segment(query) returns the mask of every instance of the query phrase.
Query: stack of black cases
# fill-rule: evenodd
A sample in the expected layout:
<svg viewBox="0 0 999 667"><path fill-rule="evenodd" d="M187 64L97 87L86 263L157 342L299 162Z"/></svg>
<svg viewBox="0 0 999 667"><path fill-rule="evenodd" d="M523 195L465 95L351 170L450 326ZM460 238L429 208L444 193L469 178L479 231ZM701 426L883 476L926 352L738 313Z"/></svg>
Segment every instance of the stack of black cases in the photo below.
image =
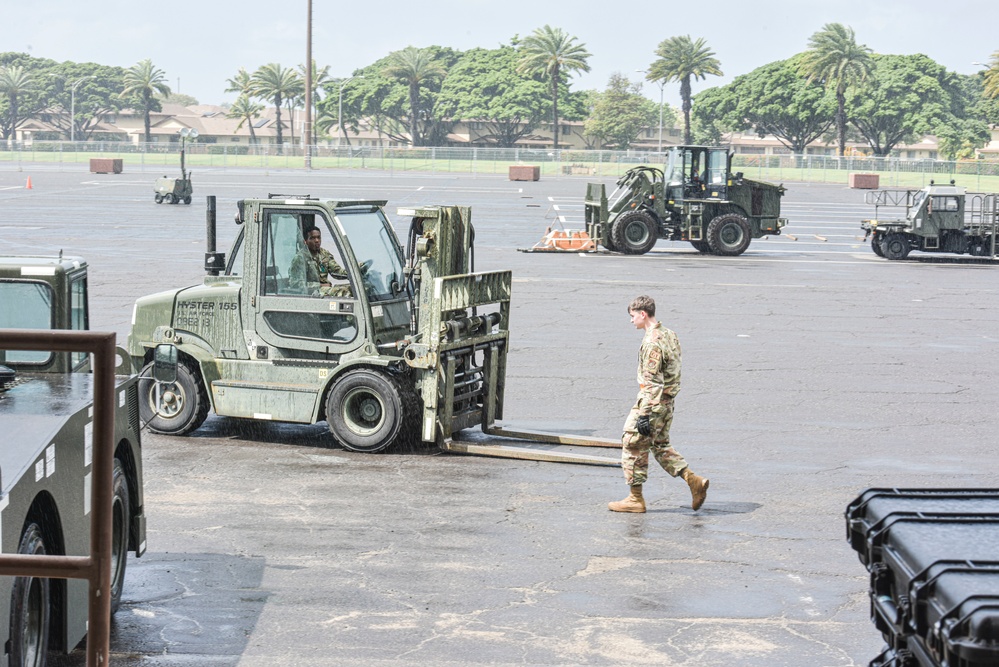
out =
<svg viewBox="0 0 999 667"><path fill-rule="evenodd" d="M871 617L887 642L886 650L869 664L874 667L999 667L999 489L868 489L846 508L847 538L870 573Z"/></svg>

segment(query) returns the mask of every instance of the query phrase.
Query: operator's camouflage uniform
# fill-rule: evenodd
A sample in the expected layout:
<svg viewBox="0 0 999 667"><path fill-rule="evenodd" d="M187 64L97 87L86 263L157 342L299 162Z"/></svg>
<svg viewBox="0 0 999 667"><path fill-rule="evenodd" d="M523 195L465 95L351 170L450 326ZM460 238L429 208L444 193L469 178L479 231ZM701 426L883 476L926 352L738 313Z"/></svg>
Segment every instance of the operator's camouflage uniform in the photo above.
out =
<svg viewBox="0 0 999 667"><path fill-rule="evenodd" d="M352 297L352 291L349 284L330 285L330 278L346 280L347 276L346 272L337 262L332 254L324 248L320 248L317 254L312 254L307 248L293 259L291 269L291 276L304 274L306 288L311 291L317 291L320 296L345 297Z"/></svg>
<svg viewBox="0 0 999 667"><path fill-rule="evenodd" d="M622 465L628 486L643 485L647 480L650 451L666 472L674 477L681 475L687 464L682 455L670 446L669 431L673 420L674 398L680 389L681 350L677 335L658 322L655 327L647 330L640 349L638 372L639 392L636 404L631 410L624 427ZM649 415L651 430L651 436L643 436L638 432L636 424L639 416Z"/></svg>

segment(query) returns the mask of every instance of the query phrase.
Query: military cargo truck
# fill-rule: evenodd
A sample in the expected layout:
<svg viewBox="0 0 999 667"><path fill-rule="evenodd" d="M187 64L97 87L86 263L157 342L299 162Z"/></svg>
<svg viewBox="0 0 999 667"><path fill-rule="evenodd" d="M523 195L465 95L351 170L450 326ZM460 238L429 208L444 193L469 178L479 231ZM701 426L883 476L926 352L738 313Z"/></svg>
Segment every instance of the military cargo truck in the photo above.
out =
<svg viewBox="0 0 999 667"><path fill-rule="evenodd" d="M878 190L865 193L865 202L875 206L875 218L861 221L861 228L865 230L865 239L870 238L872 251L880 257L892 260L906 259L913 250L925 252L963 254L979 257L996 257L996 233L999 226L999 194L969 193L952 180L949 184L938 184L933 181L921 190ZM905 209L904 217L878 218L881 208Z"/></svg>
<svg viewBox="0 0 999 667"><path fill-rule="evenodd" d="M4 433L0 456L0 544L4 553L80 556L90 552L91 485L93 470L93 380L87 353L3 350L5 330L87 330L88 324L87 262L77 257L0 257L0 432ZM87 633L88 585L85 580L30 577L1 577L0 582L0 619L0 637L11 665L44 666L48 650L71 651ZM137 385L124 351L119 349L114 426L116 444L113 469L111 601L112 614L120 604L128 550L140 557L146 547Z"/></svg>
<svg viewBox="0 0 999 667"><path fill-rule="evenodd" d="M628 254L643 254L649 251L659 239L688 241L701 253L729 256L741 255L749 246L752 239L779 234L788 221L780 216L780 202L785 190L783 186L744 178L741 172L731 172L731 155L726 148L695 146L677 146L670 149L665 170L644 166L630 169L618 180L616 189L608 197L603 183L588 183L584 206L587 235L604 248Z"/></svg>
<svg viewBox="0 0 999 667"><path fill-rule="evenodd" d="M410 221L406 253L383 209L385 200L322 200L308 196L274 195L267 199L241 200L236 218L240 228L228 257L215 251L215 204L209 197L207 275L202 284L146 296L136 302L127 346L135 367L148 376L155 346L170 343L178 349L178 381L161 392L140 380L140 411L152 430L171 435L187 434L202 425L210 410L221 416L309 424L325 420L334 438L347 450L378 453L397 443L436 443L446 449L458 449L451 434L475 426L498 434L494 421L502 418L512 279L510 271L473 272L471 210L456 206L431 206L398 211ZM330 284L322 284L303 240L315 225L321 232ZM621 447L618 441L601 441L601 446ZM476 447L461 445L469 453Z"/></svg>

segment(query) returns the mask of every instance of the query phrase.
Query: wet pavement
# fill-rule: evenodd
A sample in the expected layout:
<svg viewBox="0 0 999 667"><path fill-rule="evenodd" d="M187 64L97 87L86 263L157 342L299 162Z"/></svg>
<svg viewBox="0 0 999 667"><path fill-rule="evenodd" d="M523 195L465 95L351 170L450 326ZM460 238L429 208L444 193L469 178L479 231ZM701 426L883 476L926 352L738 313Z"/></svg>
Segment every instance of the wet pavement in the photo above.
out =
<svg viewBox="0 0 999 667"><path fill-rule="evenodd" d="M626 495L620 470L454 456L428 451L368 455L345 452L330 440L323 424L304 427L213 418L186 439L149 435L144 439L149 552L130 564L112 641L113 665L503 665L866 666L883 644L869 617L867 573L845 540L844 507L868 486L995 487L999 349L999 268L960 260L891 262L877 258L862 239L858 220L871 214L861 192L841 186L789 183L783 214L791 220L784 236L755 241L741 258L702 257L687 244L662 242L645 257L522 254L558 216L579 228L585 178L520 183L484 177L233 171L196 174L195 196L219 195L220 247L234 236L234 201L271 192L389 199L389 209L420 204L470 204L476 228L476 269L513 269L512 336L506 395L506 425L615 438L635 394L634 367L641 335L630 327L625 305L638 293L652 294L660 306L659 318L680 335L685 362L672 439L696 472L712 478L707 504L693 513L685 484L654 468L646 487L647 515L613 515L605 505ZM116 176L42 170L31 172L34 190L20 189L28 172L0 171L0 253L79 253L91 263L91 326L126 336L135 297L200 280L204 248L204 207L155 205L151 177L127 173ZM83 665L81 650L57 664Z"/></svg>

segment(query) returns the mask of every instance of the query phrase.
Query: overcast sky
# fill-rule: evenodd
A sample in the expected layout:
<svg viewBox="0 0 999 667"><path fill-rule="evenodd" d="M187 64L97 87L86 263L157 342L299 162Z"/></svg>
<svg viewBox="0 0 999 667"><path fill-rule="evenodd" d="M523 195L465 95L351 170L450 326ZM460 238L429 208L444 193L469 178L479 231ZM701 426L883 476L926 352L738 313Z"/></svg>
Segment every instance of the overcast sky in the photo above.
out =
<svg viewBox="0 0 999 667"><path fill-rule="evenodd" d="M704 38L721 63L724 76L694 83L694 92L729 81L758 67L805 50L810 36L828 22L839 22L854 28L858 41L879 53L905 54L924 53L956 73L969 74L981 69L972 62L986 62L999 47L999 0L733 0L663 2L591 0L556 1L534 0L374 0L367 2L313 1L313 57L320 66L329 65L332 76L345 76L399 48L437 44L463 50L475 47L495 48L515 35L525 36L546 23L577 37L591 53L591 72L573 78L573 89L604 89L611 73L620 72L636 81L655 58L654 51L663 39L683 34ZM92 62L127 67L147 57L166 74L170 87L210 105L233 100L234 95L224 93L225 83L241 66L251 71L270 61L293 67L305 62L306 0L244 0L223 2L216 0L106 0L96 3L77 0L0 0L0 8L7 20L0 43L0 51L21 51L58 61ZM666 85L666 101L679 105L678 84ZM646 83L645 92L652 100L659 98L658 84ZM640 8L659 11L639 15Z"/></svg>

